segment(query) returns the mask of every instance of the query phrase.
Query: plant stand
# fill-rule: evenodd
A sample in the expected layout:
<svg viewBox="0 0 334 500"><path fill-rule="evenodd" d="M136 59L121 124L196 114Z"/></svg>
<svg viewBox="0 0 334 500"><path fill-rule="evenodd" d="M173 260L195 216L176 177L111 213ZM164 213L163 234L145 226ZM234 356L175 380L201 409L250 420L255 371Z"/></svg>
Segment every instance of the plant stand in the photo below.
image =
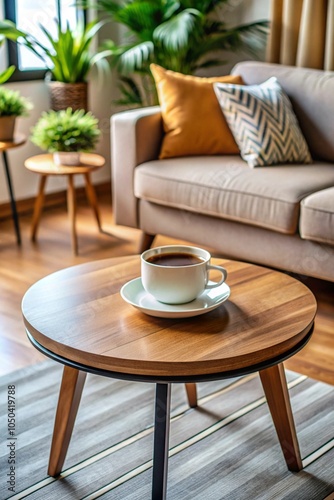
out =
<svg viewBox="0 0 334 500"><path fill-rule="evenodd" d="M19 224L19 220L14 193L11 177L10 168L7 154L7 150L15 148L22 145L26 142L26 137L22 135L13 138L13 140L7 141L0 141L0 152L2 153L4 169L7 183L10 200L13 221L18 245L21 245L21 237Z"/></svg>
<svg viewBox="0 0 334 500"><path fill-rule="evenodd" d="M39 191L35 202L31 233L31 237L32 241L36 241L37 233L41 216L44 200L44 195L45 187L48 176L53 175L66 175L68 178L67 201L67 205L71 234L72 247L74 255L78 255L78 242L76 230L76 202L74 180L74 176L80 174L84 175L85 181L86 193L88 201L92 208L99 230L102 231L98 204L95 190L90 178L91 172L100 168L105 164L105 160L102 156L95 154L85 153L81 155L81 163L77 166L69 166L57 165L53 162L53 158L52 154L45 154L39 155L29 158L25 161L25 167L32 172L40 174Z"/></svg>

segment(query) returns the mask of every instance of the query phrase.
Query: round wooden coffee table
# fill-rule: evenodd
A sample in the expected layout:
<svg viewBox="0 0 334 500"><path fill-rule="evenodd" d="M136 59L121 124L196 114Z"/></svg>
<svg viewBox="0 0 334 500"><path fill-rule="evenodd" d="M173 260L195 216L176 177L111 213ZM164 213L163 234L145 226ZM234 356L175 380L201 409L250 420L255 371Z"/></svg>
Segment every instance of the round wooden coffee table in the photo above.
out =
<svg viewBox="0 0 334 500"><path fill-rule="evenodd" d="M286 462L289 470L298 471L303 467L282 362L300 350L308 341L312 333L316 307L315 298L308 288L290 276L246 263L213 258L213 263L224 266L228 272L227 282L231 289L231 297L213 311L193 318L157 318L146 315L124 301L120 295L120 289L128 281L141 275L139 255L92 262L72 267L52 274L34 284L23 297L22 310L28 336L34 346L47 356L65 365L53 435L48 473L55 477L62 470L87 372L118 378L156 383L156 409L153 460L152 499L165 499L167 479L168 441L171 383L186 383L191 405L196 405L195 382L227 378L259 371L263 387Z"/></svg>
<svg viewBox="0 0 334 500"><path fill-rule="evenodd" d="M53 154L42 154L28 158L25 162L25 167L32 172L40 174L40 178L38 194L35 202L31 234L31 239L35 242L44 200L44 192L46 183L48 176L68 176L67 202L68 212L71 230L72 247L75 255L78 253L78 245L75 221L76 215L76 203L74 181L74 176L80 174L84 175L86 192L88 200L92 208L100 231L101 227L100 217L96 194L90 178L92 172L104 166L105 160L101 155L90 153L81 153L81 161L80 165L70 166L56 165L53 161Z"/></svg>

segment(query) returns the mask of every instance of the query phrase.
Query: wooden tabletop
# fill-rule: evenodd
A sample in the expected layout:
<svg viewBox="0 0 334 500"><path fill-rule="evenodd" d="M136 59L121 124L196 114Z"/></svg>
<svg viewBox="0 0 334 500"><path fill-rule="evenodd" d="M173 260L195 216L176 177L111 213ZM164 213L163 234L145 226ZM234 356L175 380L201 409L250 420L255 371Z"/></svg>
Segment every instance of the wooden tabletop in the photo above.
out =
<svg viewBox="0 0 334 500"><path fill-rule="evenodd" d="M26 142L26 136L22 134L16 134L12 140L8 140L4 141L0 140L0 152L15 148L22 145Z"/></svg>
<svg viewBox="0 0 334 500"><path fill-rule="evenodd" d="M66 175L83 174L91 172L100 168L105 164L105 159L100 155L93 153L80 153L81 164L77 166L70 166L56 165L53 161L53 154L42 154L31 157L26 160L24 164L27 169L33 172L45 175Z"/></svg>
<svg viewBox="0 0 334 500"><path fill-rule="evenodd" d="M231 290L230 298L215 310L203 315L188 319L164 319L148 316L134 308L122 299L119 292L123 284L140 275L140 264L139 255L97 261L76 266L51 274L34 284L23 297L22 308L26 328L35 340L48 350L72 361L100 369L127 374L134 374L152 377L202 375L213 374L252 366L290 351L306 337L311 329L316 311L316 300L307 287L288 275L245 263L220 259L211 259L214 264L224 265L228 272L227 282Z"/></svg>

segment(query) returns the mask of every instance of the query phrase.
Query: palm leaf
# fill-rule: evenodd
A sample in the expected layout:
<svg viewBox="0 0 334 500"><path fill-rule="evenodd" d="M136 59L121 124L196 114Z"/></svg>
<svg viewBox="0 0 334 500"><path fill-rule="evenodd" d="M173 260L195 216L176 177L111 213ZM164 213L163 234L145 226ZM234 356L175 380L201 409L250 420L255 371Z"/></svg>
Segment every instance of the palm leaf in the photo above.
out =
<svg viewBox="0 0 334 500"><path fill-rule="evenodd" d="M152 1L131 2L127 4L114 15L114 19L128 27L132 33L136 34L139 40L146 41L153 32L157 25L159 25L163 20L163 12L160 2L156 2Z"/></svg>
<svg viewBox="0 0 334 500"><path fill-rule="evenodd" d="M112 55L112 51L110 50L105 50L100 52L99 52L91 56L90 60L91 62L91 64L95 64L108 57Z"/></svg>
<svg viewBox="0 0 334 500"><path fill-rule="evenodd" d="M149 62L150 58L154 51L154 46L151 41L147 41L135 45L129 48L122 53L119 57L118 63L121 69L127 73L131 72L136 71L137 68L141 68L145 62Z"/></svg>
<svg viewBox="0 0 334 500"><path fill-rule="evenodd" d="M172 17L180 8L181 6L179 1L177 0L166 0L165 4L165 8L163 14L163 20L165 21Z"/></svg>
<svg viewBox="0 0 334 500"><path fill-rule="evenodd" d="M167 50L177 51L186 48L189 42L191 35L197 35L200 28L199 19L200 21L201 16L200 12L194 9L188 9L181 12L167 21L159 25L154 31L154 40L161 43Z"/></svg>
<svg viewBox="0 0 334 500"><path fill-rule="evenodd" d="M232 51L234 52L243 48L247 49L247 45L250 41L250 33L252 37L259 36L262 38L262 46L267 33L266 22L260 22L228 29L220 29L218 33L213 33L209 36L205 36L200 45L196 48L198 57L209 53L213 51L221 50Z"/></svg>

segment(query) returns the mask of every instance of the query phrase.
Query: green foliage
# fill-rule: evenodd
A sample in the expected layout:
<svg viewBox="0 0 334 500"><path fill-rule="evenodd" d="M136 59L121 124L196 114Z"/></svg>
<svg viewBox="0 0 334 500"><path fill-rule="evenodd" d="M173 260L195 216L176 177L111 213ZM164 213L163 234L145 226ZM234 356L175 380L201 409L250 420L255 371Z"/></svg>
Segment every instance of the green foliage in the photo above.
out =
<svg viewBox="0 0 334 500"><path fill-rule="evenodd" d="M9 80L10 76L11 77L15 70L15 66L11 65L13 66L9 66L7 69L0 73L0 84L4 84L5 82Z"/></svg>
<svg viewBox="0 0 334 500"><path fill-rule="evenodd" d="M11 66L7 68L7 69L0 73L0 84L3 84L11 77L15 70L15 66ZM4 37L0 35L0 48L3 43L4 39Z"/></svg>
<svg viewBox="0 0 334 500"><path fill-rule="evenodd" d="M247 50L253 57L263 45L266 37L268 23L264 21L233 27L229 27L219 19L218 7L229 4L229 0L122 0L118 1L108 0L94 0L93 5L106 13L114 21L127 27L127 43L116 44L110 40L104 45L112 52L112 64L117 67L121 76L127 78L126 85L122 78L121 91L123 96L122 103L138 105L138 93L140 97L140 104L156 104L156 95L152 90L153 86L149 66L153 62L171 70L187 74L194 74L198 69L224 64L220 54L222 50L228 51ZM138 76L141 84L137 85ZM143 84L143 78L148 77Z"/></svg>
<svg viewBox="0 0 334 500"><path fill-rule="evenodd" d="M42 149L51 153L56 152L87 152L94 149L100 136L100 131L98 128L98 120L93 116L91 112L86 112L83 110L77 110L73 112L71 108L67 108L67 110L43 112L41 117L32 130L30 139L35 144Z"/></svg>
<svg viewBox="0 0 334 500"><path fill-rule="evenodd" d="M27 116L30 109L32 109L32 105L26 98L22 97L18 91L14 91L1 86L0 87L0 117L7 116Z"/></svg>
<svg viewBox="0 0 334 500"><path fill-rule="evenodd" d="M46 67L51 73L52 79L60 82L71 83L83 82L87 80L88 73L94 64L102 64L111 53L108 49L92 54L89 50L94 37L106 21L93 21L85 25L83 19L79 19L75 30L71 29L68 22L64 28L57 22L57 34L54 38L46 27L40 26L51 45L49 46L41 43L33 35L18 29L14 23L8 20L0 21L0 34L8 39L21 44L26 47L40 59L42 60Z"/></svg>

